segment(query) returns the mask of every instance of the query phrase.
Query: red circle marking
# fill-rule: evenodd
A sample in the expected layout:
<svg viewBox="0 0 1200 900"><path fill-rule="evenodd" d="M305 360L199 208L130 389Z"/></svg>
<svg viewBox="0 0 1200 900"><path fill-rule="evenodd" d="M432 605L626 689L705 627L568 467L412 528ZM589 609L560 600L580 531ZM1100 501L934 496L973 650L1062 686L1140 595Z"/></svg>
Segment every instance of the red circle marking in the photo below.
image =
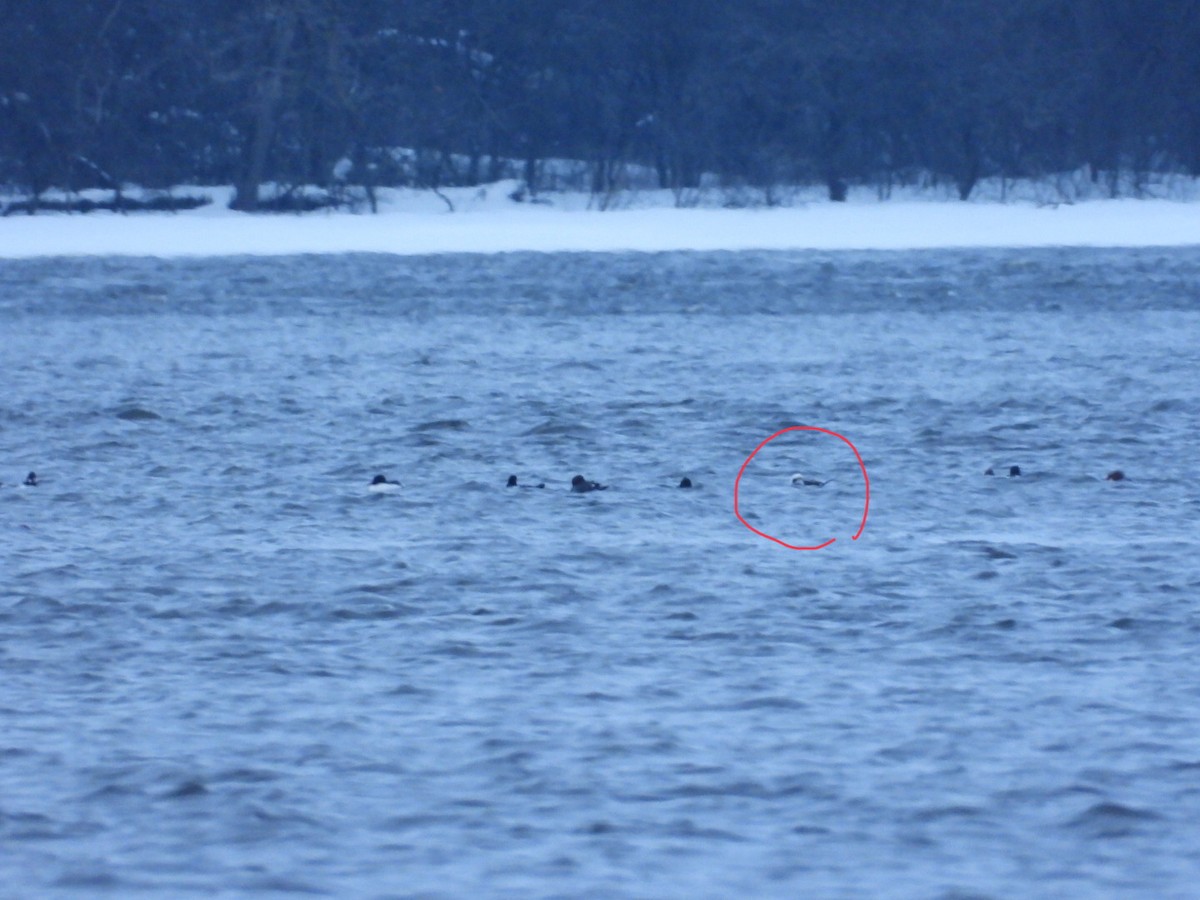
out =
<svg viewBox="0 0 1200 900"><path fill-rule="evenodd" d="M832 538L813 546L801 546L790 544L751 525L739 512L739 489L742 476L755 455L767 444L781 435L791 431L800 430L816 431L833 436L844 442L853 452L862 472L865 490L863 515L857 532L850 539L857 541L864 531L868 515L870 495L869 479L865 465L855 445L844 436L831 430L814 426L797 425L782 429L766 438L751 452L742 465L735 480L733 495L734 513L738 520L748 529L758 535L791 550L818 550L833 544L838 539Z"/></svg>

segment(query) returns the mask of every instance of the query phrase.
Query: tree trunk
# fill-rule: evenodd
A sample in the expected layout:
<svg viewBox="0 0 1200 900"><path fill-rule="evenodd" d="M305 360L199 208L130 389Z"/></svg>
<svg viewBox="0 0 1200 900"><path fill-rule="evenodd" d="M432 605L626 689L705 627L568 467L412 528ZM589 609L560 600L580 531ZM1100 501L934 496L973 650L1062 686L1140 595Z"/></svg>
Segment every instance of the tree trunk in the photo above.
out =
<svg viewBox="0 0 1200 900"><path fill-rule="evenodd" d="M535 196L539 189L539 177L538 156L531 152L527 154L524 161L523 172L525 185L530 196Z"/></svg>
<svg viewBox="0 0 1200 900"><path fill-rule="evenodd" d="M828 173L825 180L830 202L846 202L848 195L848 187L845 181L833 173Z"/></svg>
<svg viewBox="0 0 1200 900"><path fill-rule="evenodd" d="M246 167L240 173L235 185L235 195L230 204L231 209L249 212L259 209L259 186L263 180L269 151L274 140L280 102L282 98L285 65L290 54L297 28L296 12L290 6L279 10L275 23L270 64L256 73L256 91L254 119Z"/></svg>
<svg viewBox="0 0 1200 900"><path fill-rule="evenodd" d="M836 109L830 109L827 114L826 126L821 143L821 151L825 182L830 202L843 202L847 201L848 187L841 175L846 141L846 131L842 115Z"/></svg>
<svg viewBox="0 0 1200 900"><path fill-rule="evenodd" d="M982 152L974 128L968 124L961 133L961 145L963 157L962 163L956 176L956 183L960 200L964 202L968 200L981 175L982 163Z"/></svg>

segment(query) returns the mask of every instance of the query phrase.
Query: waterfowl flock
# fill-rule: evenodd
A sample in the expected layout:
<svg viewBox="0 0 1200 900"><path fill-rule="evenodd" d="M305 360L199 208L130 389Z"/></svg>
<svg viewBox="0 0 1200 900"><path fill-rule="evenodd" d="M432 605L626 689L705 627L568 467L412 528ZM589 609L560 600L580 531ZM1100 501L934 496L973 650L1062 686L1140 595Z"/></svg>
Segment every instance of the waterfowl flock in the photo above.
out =
<svg viewBox="0 0 1200 900"><path fill-rule="evenodd" d="M570 492L580 494L606 490L609 486L586 478L578 474L571 479ZM375 476L368 488L370 492L389 493L396 491L401 487L400 483L388 480L385 475L380 474ZM835 479L818 480L797 472L790 476L790 482L793 487L822 487L831 483ZM520 482L517 475L513 474L507 477L506 487L520 489L546 489L546 483L526 484ZM1104 477L1108 481L1122 481L1127 478L1122 470L1113 470ZM1023 474L1019 465L1012 465L1008 467L1007 477L1018 477ZM694 487L692 480L684 475L678 484L679 489L690 489ZM992 466L985 470L984 475L995 476L995 471ZM30 478L35 478L34 474L30 472Z"/></svg>
<svg viewBox="0 0 1200 900"><path fill-rule="evenodd" d="M397 492L403 487L400 482L388 479L385 474L376 474L367 487L370 493L384 494ZM571 481L571 492L579 494L607 490L609 486L586 478L582 475L575 475ZM793 487L822 487L830 483L834 479L818 480L807 477L801 473L794 473L789 480ZM506 488L529 489L543 489L547 486L543 481L535 484L521 484L516 474L507 477ZM36 472L30 471L21 485L25 487L36 487L41 483ZM1126 480L1126 475L1122 470L1116 469L1109 472L1105 477L1106 481L1118 482ZM684 476L677 486L681 489L690 489L694 486L690 477ZM1018 465L1011 465L1008 470L1008 477L1020 477L1022 473ZM988 476L996 475L993 467L989 467L983 473Z"/></svg>

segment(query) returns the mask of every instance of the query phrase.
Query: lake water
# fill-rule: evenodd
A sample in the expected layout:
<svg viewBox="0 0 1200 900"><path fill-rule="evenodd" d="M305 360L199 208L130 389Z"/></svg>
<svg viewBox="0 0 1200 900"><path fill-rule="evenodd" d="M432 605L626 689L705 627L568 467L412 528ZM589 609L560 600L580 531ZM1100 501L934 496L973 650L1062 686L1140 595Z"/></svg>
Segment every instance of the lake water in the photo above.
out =
<svg viewBox="0 0 1200 900"><path fill-rule="evenodd" d="M1200 416L1200 250L665 254L41 260L0 263L0 896L11 897L326 895L344 897L1194 897L1200 874L1200 515L1196 459ZM820 551L791 551L751 533L733 514L733 483L751 450L793 425L820 426L854 443L870 477L870 515L857 541L866 485L850 446L823 432L792 430L765 445L741 476L739 510L758 530ZM574 473L612 485L604 493L570 494ZM378 472L405 484L392 496L365 490ZM794 489L794 471L831 483ZM508 474L545 489L506 490Z"/></svg>

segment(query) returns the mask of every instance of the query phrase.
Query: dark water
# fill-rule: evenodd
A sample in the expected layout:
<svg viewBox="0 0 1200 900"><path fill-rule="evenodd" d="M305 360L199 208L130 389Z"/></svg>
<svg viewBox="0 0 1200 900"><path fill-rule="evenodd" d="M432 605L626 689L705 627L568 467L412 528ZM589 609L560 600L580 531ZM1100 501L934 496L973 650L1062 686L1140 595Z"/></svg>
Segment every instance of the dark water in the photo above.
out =
<svg viewBox="0 0 1200 900"><path fill-rule="evenodd" d="M1188 897L1200 877L1200 494L1197 490L1200 251L1064 251L494 256L0 262L0 885L3 896L708 897ZM755 536L733 517L733 482L748 454L771 433L798 423L826 428L854 442L871 477L871 515L856 542L865 488L852 451L821 432L791 431L763 448L741 479L740 510L754 527L798 544L838 538L821 552L792 552ZM574 497L566 486L577 471L613 487ZM377 471L405 483L394 496L365 491ZM791 488L793 471L833 480L823 488ZM510 472L544 490L505 490ZM984 477L1017 463L1023 477ZM15 485L35 469L41 486Z"/></svg>

